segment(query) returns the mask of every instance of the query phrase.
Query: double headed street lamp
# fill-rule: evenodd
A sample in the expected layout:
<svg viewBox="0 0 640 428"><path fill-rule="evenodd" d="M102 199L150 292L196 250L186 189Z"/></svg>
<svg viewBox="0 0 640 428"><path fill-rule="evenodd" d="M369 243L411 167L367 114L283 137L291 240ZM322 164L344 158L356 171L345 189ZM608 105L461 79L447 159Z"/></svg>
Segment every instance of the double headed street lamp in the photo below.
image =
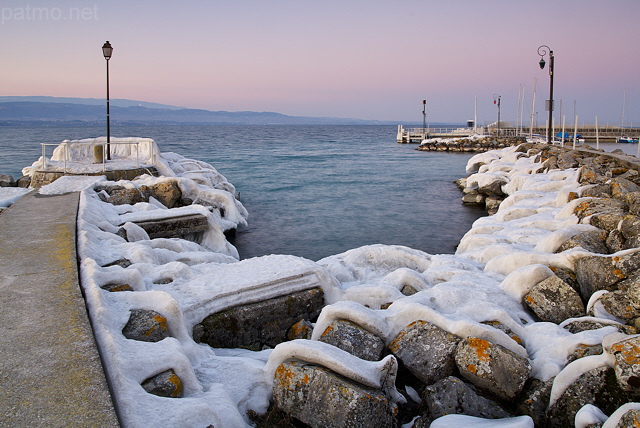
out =
<svg viewBox="0 0 640 428"><path fill-rule="evenodd" d="M109 99L109 61L111 57L113 49L108 40L102 47L103 54L106 61L106 66L107 88L106 92L107 132L106 159L109 160L111 159L110 152L110 122Z"/></svg>
<svg viewBox="0 0 640 428"><path fill-rule="evenodd" d="M544 59L544 55L549 54L549 58L550 62L549 66L550 84L550 96L547 102L546 108L549 112L547 135L547 143L551 144L553 140L552 138L553 122L553 109L554 105L553 94L554 63L554 55L552 50L546 45L541 45L538 49L538 53L541 57L539 64L540 68L544 69L546 63Z"/></svg>

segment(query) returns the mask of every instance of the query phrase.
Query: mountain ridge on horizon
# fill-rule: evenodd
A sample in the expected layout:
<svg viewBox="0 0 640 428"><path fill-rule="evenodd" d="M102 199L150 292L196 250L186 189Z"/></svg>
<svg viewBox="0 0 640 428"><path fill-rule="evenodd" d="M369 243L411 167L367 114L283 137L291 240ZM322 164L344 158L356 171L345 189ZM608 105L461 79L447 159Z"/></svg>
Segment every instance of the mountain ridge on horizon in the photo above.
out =
<svg viewBox="0 0 640 428"><path fill-rule="evenodd" d="M329 117L293 116L272 112L238 111L234 112L187 108L157 103L124 99L111 99L110 104L110 118L112 123L127 124L207 124L230 125L307 125L396 125L399 121L390 121ZM106 122L106 99L67 97L34 96L0 96L0 125L61 125L71 123L78 125L95 125Z"/></svg>

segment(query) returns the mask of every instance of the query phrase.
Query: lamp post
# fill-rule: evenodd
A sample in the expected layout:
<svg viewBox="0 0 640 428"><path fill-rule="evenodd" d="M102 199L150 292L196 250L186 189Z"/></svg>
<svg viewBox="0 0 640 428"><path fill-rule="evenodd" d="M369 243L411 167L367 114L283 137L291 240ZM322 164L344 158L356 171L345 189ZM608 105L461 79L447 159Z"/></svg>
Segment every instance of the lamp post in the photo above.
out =
<svg viewBox="0 0 640 428"><path fill-rule="evenodd" d="M498 117L497 121L498 135L500 134L500 116L501 100L501 96L497 94L494 94L493 97L494 101L492 102L497 105L498 111Z"/></svg>
<svg viewBox="0 0 640 428"><path fill-rule="evenodd" d="M110 121L109 98L109 61L111 57L113 49L108 40L102 47L103 54L106 61L106 77L107 79L106 92L107 132L106 159L109 160L111 159L110 146Z"/></svg>
<svg viewBox="0 0 640 428"><path fill-rule="evenodd" d="M422 100L423 108L423 129L426 133L426 100L424 99Z"/></svg>
<svg viewBox="0 0 640 428"><path fill-rule="evenodd" d="M547 143L551 145L552 141L553 108L554 107L553 92L554 64L554 55L552 50L546 45L541 45L538 49L538 53L541 57L539 64L540 68L544 69L546 63L544 59L544 55L549 54L549 58L550 62L549 66L550 84L550 96L547 102L546 108L549 112L547 135Z"/></svg>

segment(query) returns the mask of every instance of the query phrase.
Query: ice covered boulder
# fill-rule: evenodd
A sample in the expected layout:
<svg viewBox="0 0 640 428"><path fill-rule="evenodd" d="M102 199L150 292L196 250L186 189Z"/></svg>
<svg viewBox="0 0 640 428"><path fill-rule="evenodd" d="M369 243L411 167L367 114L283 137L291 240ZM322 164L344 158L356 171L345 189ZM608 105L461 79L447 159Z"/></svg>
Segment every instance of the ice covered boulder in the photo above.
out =
<svg viewBox="0 0 640 428"><path fill-rule="evenodd" d="M575 266L575 271L578 282L580 286L580 291L582 298L586 301L590 298L593 293L600 290L613 290L617 289L616 284L621 281L627 278L640 268L640 252L635 252L609 257L593 256L583 257L576 261Z"/></svg>
<svg viewBox="0 0 640 428"><path fill-rule="evenodd" d="M380 360L385 347L384 341L379 337L356 324L350 321L341 319L333 322L327 327L320 337L319 340L337 347L346 351L362 359L372 361Z"/></svg>
<svg viewBox="0 0 640 428"><path fill-rule="evenodd" d="M266 347L273 347L287 340L287 334L291 327L302 318L306 320L315 320L324 306L324 294L321 288L316 287L248 304L241 305L208 315L198 324L194 328L194 340L205 343L215 348L243 348L258 351Z"/></svg>
<svg viewBox="0 0 640 428"><path fill-rule="evenodd" d="M575 207L574 212L579 219L582 220L592 215L606 213L624 216L627 206L624 202L613 198L582 198Z"/></svg>
<svg viewBox="0 0 640 428"><path fill-rule="evenodd" d="M449 414L459 414L479 417L487 419L498 419L512 416L495 402L481 396L471 387L461 380L453 376L449 376L425 388L422 400L422 406L425 410L421 418L421 423L429 423L442 416Z"/></svg>
<svg viewBox="0 0 640 428"><path fill-rule="evenodd" d="M149 393L162 397L175 398L181 397L183 393L183 389L182 382L173 369L169 369L164 371L145 380L142 384L143 389Z"/></svg>
<svg viewBox="0 0 640 428"><path fill-rule="evenodd" d="M468 337L460 342L455 353L455 362L462 376L478 387L491 393L504 400L512 400L520 393L531 372L531 365L527 359L501 346L476 337Z"/></svg>
<svg viewBox="0 0 640 428"><path fill-rule="evenodd" d="M612 192L613 197L618 199L625 200L627 194L634 192L640 192L640 186L633 182L625 178L621 177L616 177L612 179L610 184Z"/></svg>
<svg viewBox="0 0 640 428"><path fill-rule="evenodd" d="M616 319L626 323L636 318L640 317L640 306L634 304L626 291L620 290L616 290L611 292L607 292L603 294L596 300L608 314L612 316Z"/></svg>
<svg viewBox="0 0 640 428"><path fill-rule="evenodd" d="M580 247L593 253L608 254L609 250L606 244L606 240L608 235L604 230L595 229L593 230L583 231L574 235L560 246L556 252L559 253L573 248Z"/></svg>
<svg viewBox="0 0 640 428"><path fill-rule="evenodd" d="M0 187L15 187L16 185L15 179L10 175L2 174L0 174Z"/></svg>
<svg viewBox="0 0 640 428"><path fill-rule="evenodd" d="M547 411L551 390L553 383L553 379L542 381L532 377L526 384L518 399L516 408L519 414L524 414L530 416L535 423L535 426L542 427L546 426Z"/></svg>
<svg viewBox="0 0 640 428"><path fill-rule="evenodd" d="M125 337L129 339L150 342L157 342L168 337L167 324L167 319L159 313L152 310L136 309L131 311L130 317L122 332Z"/></svg>
<svg viewBox="0 0 640 428"><path fill-rule="evenodd" d="M561 395L549 405L547 427L556 428L575 427L574 423L577 412L584 406L588 404L595 405L607 414L611 414L629 398L618 388L613 368L602 366L592 369L582 374L563 391Z"/></svg>
<svg viewBox="0 0 640 428"><path fill-rule="evenodd" d="M632 393L636 398L640 396L640 337L636 336L613 344L611 351L615 358L615 364L614 366L616 377L621 388Z"/></svg>
<svg viewBox="0 0 640 428"><path fill-rule="evenodd" d="M524 297L524 303L543 321L553 322L558 324L566 319L581 316L585 314L585 307L578 293L569 285L557 276L553 275L536 284Z"/></svg>
<svg viewBox="0 0 640 428"><path fill-rule="evenodd" d="M401 360L407 369L425 384L431 384L452 374L455 369L454 353L461 338L429 322L423 320L419 320L407 325L389 344L389 348L394 355Z"/></svg>
<svg viewBox="0 0 640 428"><path fill-rule="evenodd" d="M396 426L397 406L380 390L354 382L339 375L324 367L299 361L286 361L278 366L275 372L273 391L273 400L276 408L283 411L298 420L312 427L391 427Z"/></svg>

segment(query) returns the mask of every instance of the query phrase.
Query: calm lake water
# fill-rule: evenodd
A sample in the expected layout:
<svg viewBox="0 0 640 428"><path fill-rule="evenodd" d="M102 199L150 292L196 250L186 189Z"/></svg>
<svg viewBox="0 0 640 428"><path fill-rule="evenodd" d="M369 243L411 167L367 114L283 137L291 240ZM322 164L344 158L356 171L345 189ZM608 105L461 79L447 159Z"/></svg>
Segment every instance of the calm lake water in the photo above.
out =
<svg viewBox="0 0 640 428"><path fill-rule="evenodd" d="M481 209L462 205L460 192L452 181L466 175L465 166L472 154L461 154L415 151L416 145L402 145L395 142L396 126L197 126L178 125L174 126L111 126L114 137L136 136L153 138L163 152L169 151L210 163L238 189L242 202L249 212L249 226L240 228L234 242L242 258L271 254L293 254L314 260L364 245L378 243L404 245L434 254L453 253L458 242L477 218L486 214ZM105 129L90 127L0 127L0 172L19 177L21 168L34 162L40 155L40 143L58 143L65 139L76 139L103 136ZM636 145L612 145L607 150L620 148L635 155Z"/></svg>

